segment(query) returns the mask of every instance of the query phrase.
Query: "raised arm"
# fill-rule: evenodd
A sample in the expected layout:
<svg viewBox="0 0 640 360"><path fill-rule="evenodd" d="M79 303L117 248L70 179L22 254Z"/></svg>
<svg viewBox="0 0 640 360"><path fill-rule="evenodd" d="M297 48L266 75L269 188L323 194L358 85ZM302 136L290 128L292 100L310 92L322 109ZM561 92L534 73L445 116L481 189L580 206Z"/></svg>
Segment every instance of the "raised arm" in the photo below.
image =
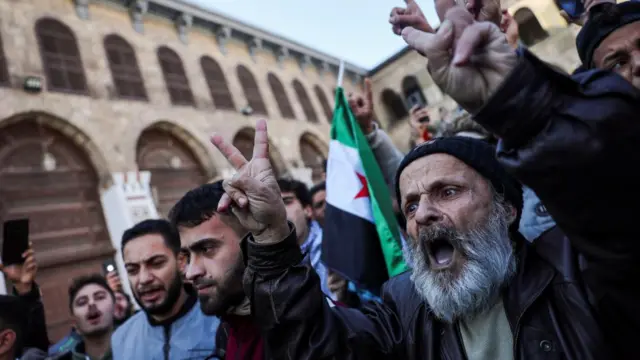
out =
<svg viewBox="0 0 640 360"><path fill-rule="evenodd" d="M640 142L640 99L638 91L616 74L598 71L582 74L574 80L554 71L527 51L522 51L518 65L491 99L475 117L478 122L500 137L498 156L500 160L517 178L536 192L556 221L566 233L578 235L576 244L584 251L597 255L608 248L626 251L639 249L632 232L637 221L635 214L640 202L640 192L636 189L640 181L640 174L629 165L640 163L640 152L637 147Z"/></svg>
<svg viewBox="0 0 640 360"><path fill-rule="evenodd" d="M640 123L637 119L640 98L637 90L619 76L606 72L582 73L580 78L572 79L554 71L527 51L513 52L496 26L489 23L475 22L465 10L454 7L448 11L446 20L435 35L407 28L402 32L405 40L429 58L429 69L436 83L448 94L475 116L476 120L501 138L498 154L502 163L523 183L535 191L556 221L580 252L597 261L611 263L618 259L629 265L637 257L640 247L635 239L634 225L635 211L640 203L640 192L636 190L640 177L629 165L638 163L640 152L636 147L640 140Z"/></svg>
<svg viewBox="0 0 640 360"><path fill-rule="evenodd" d="M223 183L227 195L220 200L219 211L230 209L250 235L242 242L247 267L244 278L245 291L251 300L253 317L262 329L265 336L268 357L299 360L310 359L365 359L396 355L395 350L400 341L402 332L398 320L390 306L381 304L374 304L362 312L353 309L330 307L323 295L317 274L308 264L301 264L302 255L296 241L295 228L287 222L285 209L275 177L269 161L266 123L263 119L257 123L253 158L248 162L236 148L217 135L212 138L213 143L237 170L236 175Z"/></svg>

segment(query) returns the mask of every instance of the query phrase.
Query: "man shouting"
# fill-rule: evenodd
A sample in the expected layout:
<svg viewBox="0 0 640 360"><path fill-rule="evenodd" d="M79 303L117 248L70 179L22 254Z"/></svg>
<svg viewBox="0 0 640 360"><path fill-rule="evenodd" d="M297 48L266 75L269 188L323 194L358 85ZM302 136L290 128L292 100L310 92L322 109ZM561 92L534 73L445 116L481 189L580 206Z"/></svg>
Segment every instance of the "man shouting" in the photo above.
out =
<svg viewBox="0 0 640 360"><path fill-rule="evenodd" d="M407 28L402 35L412 47L429 56L429 69L439 86L501 138L497 159L491 146L478 140L457 137L433 140L416 148L404 158L397 175L396 189L407 224L409 254L414 261L414 269L389 281L383 289L383 304L371 304L361 310L332 307L325 303L317 276L309 265L302 264L294 227L288 222L268 155L266 121L257 123L254 156L250 161L217 134L211 140L237 170L237 175L224 183L226 194L219 203L221 210L229 208L250 235L244 239L246 266L244 286L273 358L312 359L351 359L372 358L419 359L624 359L637 357L632 341L640 332L636 302L640 293L638 284L640 248L634 236L635 210L640 202L640 193L633 190L640 177L626 170L624 164L640 162L640 152L634 148L640 139L640 124L637 120L639 94L624 81L601 87L596 78L583 89L527 53L517 56L495 24L477 21L466 9L455 7L447 11L447 18L436 35ZM522 200L519 185L506 169L537 192L567 236L564 242L537 242L533 248L515 232ZM595 193L614 188L625 193L620 196Z"/></svg>

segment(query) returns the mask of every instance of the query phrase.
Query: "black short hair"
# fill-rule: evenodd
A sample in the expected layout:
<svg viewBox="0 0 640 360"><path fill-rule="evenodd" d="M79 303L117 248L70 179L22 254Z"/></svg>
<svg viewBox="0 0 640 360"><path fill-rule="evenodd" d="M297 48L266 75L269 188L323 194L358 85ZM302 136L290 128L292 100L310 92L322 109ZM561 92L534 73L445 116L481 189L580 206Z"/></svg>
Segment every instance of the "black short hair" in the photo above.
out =
<svg viewBox="0 0 640 360"><path fill-rule="evenodd" d="M191 190L184 195L173 207L170 211L168 216L169 220L174 227L180 227L193 228L212 218L218 212L217 208L221 198L225 192L222 186L222 180L206 184Z"/></svg>
<svg viewBox="0 0 640 360"><path fill-rule="evenodd" d="M311 206L311 196L308 187L303 183L297 180L288 178L281 178L277 181L281 192L293 192L298 200L299 200L303 207Z"/></svg>
<svg viewBox="0 0 640 360"><path fill-rule="evenodd" d="M69 304L69 310L73 315L73 304L78 293L82 289L87 285L94 284L104 288L110 295L115 303L115 295L104 276L96 273L96 274L81 275L81 276L72 279L71 283L68 290Z"/></svg>
<svg viewBox="0 0 640 360"><path fill-rule="evenodd" d="M309 190L311 200L312 198L313 200L313 196L317 193L321 191L326 191L326 182L323 181L315 185Z"/></svg>
<svg viewBox="0 0 640 360"><path fill-rule="evenodd" d="M28 319L27 315L29 311L27 306L21 298L17 296L7 295L0 295L0 331L11 330L16 334L16 340L13 349L13 356L20 356L25 334L27 330Z"/></svg>
<svg viewBox="0 0 640 360"><path fill-rule="evenodd" d="M173 253L177 255L180 250L180 238L177 230L169 221L161 219L150 219L140 222L124 232L121 242L121 248L124 252L125 245L132 240L146 235L155 234L162 236L167 247L172 250Z"/></svg>

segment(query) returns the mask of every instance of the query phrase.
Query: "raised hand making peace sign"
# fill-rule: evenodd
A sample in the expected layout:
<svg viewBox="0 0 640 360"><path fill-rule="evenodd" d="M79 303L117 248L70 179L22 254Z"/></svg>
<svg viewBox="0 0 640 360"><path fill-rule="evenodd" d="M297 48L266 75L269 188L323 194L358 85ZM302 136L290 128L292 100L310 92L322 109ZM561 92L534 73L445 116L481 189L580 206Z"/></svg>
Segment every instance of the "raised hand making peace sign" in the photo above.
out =
<svg viewBox="0 0 640 360"><path fill-rule="evenodd" d="M495 91L499 88L503 81L517 65L518 59L512 47L508 44L505 36L494 23L476 21L471 13L461 6L452 5L447 10L445 19L436 34L428 33L409 27L403 29L402 36L408 45L428 58L428 69L433 80L442 90L473 115L481 109Z"/></svg>
<svg viewBox="0 0 640 360"><path fill-rule="evenodd" d="M212 144L216 146L236 170L236 174L230 179L223 181L223 186L226 193L219 202L218 211L225 211L229 209L247 231L251 232L256 242L265 244L278 242L284 240L290 232L286 217L286 211L278 184L269 157L269 146L266 120L259 120L256 125L253 156L248 162L238 149L224 139L220 135L214 134L211 139Z"/></svg>

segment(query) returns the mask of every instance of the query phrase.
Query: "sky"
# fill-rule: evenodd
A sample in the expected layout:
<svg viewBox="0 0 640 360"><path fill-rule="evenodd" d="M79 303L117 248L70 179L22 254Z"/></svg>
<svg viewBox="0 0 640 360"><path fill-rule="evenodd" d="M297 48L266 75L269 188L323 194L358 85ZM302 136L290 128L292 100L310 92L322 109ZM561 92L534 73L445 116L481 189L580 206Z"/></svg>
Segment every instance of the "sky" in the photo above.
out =
<svg viewBox="0 0 640 360"><path fill-rule="evenodd" d="M404 47L405 44L401 38L393 34L388 19L391 9L395 6L404 6L404 0L324 0L320 1L298 0L185 0L191 3L221 13L303 44L367 69L371 69ZM437 17L432 0L416 0L433 26L437 24Z"/></svg>

